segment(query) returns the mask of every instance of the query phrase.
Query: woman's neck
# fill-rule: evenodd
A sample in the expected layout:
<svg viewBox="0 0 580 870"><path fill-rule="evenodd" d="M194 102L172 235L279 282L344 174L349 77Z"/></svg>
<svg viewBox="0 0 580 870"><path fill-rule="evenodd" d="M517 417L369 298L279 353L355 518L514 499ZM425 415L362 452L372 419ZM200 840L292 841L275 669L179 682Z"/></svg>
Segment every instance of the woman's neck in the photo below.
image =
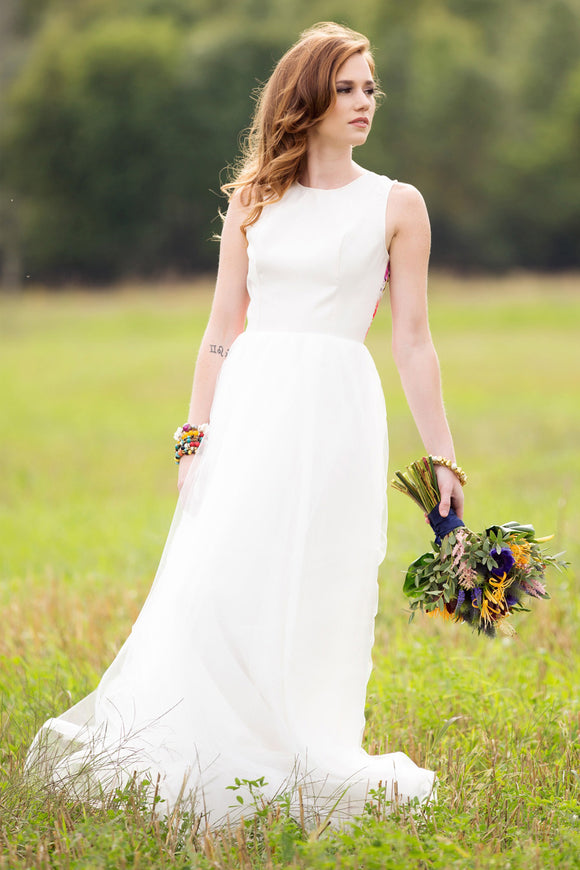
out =
<svg viewBox="0 0 580 870"><path fill-rule="evenodd" d="M299 179L303 186L329 189L343 186L356 179L361 173L361 169L352 159L352 149L336 151L311 146L308 150L305 168Z"/></svg>

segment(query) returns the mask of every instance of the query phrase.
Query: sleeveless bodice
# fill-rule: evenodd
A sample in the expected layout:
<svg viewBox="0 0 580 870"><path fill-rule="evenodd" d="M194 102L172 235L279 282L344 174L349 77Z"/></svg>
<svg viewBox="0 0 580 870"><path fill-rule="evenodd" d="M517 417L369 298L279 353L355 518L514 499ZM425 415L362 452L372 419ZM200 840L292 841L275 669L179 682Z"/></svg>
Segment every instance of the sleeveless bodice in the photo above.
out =
<svg viewBox="0 0 580 870"><path fill-rule="evenodd" d="M248 279L249 304L247 331L315 332L363 341L382 291L388 258L385 242L385 221L387 200L394 181L366 170L357 179L337 189L307 188L295 182L280 201L265 206L258 221L247 230L249 266Z"/></svg>

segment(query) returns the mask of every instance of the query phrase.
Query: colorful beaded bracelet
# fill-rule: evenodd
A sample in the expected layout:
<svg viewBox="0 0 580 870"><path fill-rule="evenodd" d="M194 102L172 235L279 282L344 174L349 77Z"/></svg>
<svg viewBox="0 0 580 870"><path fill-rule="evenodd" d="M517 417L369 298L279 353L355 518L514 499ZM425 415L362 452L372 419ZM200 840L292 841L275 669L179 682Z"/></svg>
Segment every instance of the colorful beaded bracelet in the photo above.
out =
<svg viewBox="0 0 580 870"><path fill-rule="evenodd" d="M194 455L200 447L203 438L208 428L208 424L203 424L199 426L194 426L187 423L177 429L174 435L175 444L174 455L175 462L178 464L184 455Z"/></svg>
<svg viewBox="0 0 580 870"><path fill-rule="evenodd" d="M465 486L467 480L467 476L463 469L450 459L440 456L430 456L433 465L437 465L447 467L453 472L460 482L461 486Z"/></svg>

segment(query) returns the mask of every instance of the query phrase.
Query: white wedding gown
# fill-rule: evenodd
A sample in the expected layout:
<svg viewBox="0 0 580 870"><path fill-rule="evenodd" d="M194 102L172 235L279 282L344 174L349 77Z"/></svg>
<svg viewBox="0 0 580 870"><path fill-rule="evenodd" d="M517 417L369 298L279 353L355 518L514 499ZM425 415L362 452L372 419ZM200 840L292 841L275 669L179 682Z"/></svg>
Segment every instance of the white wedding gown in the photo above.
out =
<svg viewBox="0 0 580 870"><path fill-rule="evenodd" d="M385 405L378 373L363 342L381 292L388 256L385 246L385 211L392 180L367 172L339 189L321 190L294 184L280 202L265 207L257 223L249 228L248 329L235 340L222 366L212 407L209 430L183 488L155 582L127 641L93 693L41 728L29 752L28 767L50 783L92 798L124 784L134 771L159 783L160 811L166 814L181 801L191 801L211 826L240 809L230 784L264 777L265 799L301 784L300 801L313 818L332 809L332 819L344 819L363 810L367 792L382 783L388 797L429 799L434 777L400 752L370 757L361 747L377 598L377 570L386 550L387 439Z"/></svg>

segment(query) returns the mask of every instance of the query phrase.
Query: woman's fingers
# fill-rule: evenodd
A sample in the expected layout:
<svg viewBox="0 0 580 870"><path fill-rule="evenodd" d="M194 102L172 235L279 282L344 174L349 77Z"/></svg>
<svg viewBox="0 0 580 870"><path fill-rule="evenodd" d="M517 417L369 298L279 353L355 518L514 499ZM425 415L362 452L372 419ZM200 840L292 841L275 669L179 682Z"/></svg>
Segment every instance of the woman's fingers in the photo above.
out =
<svg viewBox="0 0 580 870"><path fill-rule="evenodd" d="M441 498L440 503L439 512L442 517L446 517L451 507L455 510L457 515L461 520L463 517L463 509L464 501L463 490L459 481L455 474L449 469L443 466L436 466L436 472Z"/></svg>

